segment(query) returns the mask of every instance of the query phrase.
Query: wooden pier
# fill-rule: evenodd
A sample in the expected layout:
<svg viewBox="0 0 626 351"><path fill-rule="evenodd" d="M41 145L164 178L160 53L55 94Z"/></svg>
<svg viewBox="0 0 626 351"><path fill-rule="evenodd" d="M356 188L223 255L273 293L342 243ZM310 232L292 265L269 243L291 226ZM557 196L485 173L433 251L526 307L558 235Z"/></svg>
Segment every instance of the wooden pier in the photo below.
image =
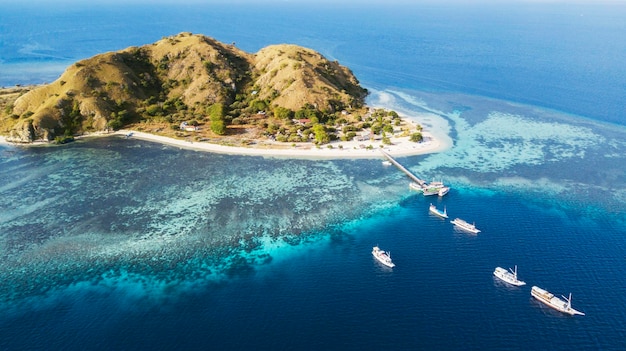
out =
<svg viewBox="0 0 626 351"><path fill-rule="evenodd" d="M384 150L380 149L378 150L393 164L415 182L421 186L421 187L425 187L426 185L426 181L422 180L412 173L398 162L386 152Z"/></svg>

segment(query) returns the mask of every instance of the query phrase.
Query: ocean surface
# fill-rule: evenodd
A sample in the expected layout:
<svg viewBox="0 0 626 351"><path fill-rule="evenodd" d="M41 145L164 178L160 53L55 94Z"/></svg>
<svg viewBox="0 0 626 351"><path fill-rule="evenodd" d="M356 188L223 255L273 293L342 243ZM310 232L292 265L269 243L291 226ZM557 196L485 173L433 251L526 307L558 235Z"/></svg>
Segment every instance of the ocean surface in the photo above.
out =
<svg viewBox="0 0 626 351"><path fill-rule="evenodd" d="M453 188L444 198L425 197L408 189L409 179L395 168L382 166L381 160L309 160L212 154L119 137L85 139L62 147L0 147L0 350L51 349L83 350L140 349L294 349L555 350L626 350L626 69L626 6L622 3L565 4L551 3L476 4L310 5L300 3L157 5L0 4L0 86L51 83L70 63L104 52L145 44L185 31L204 34L252 53L269 44L292 43L309 47L351 68L370 93L369 104L386 106L453 137L454 147L442 153L398 159L421 178L442 180ZM587 314L570 318L541 304L529 295L533 284L559 295L573 294L573 307ZM459 231L448 222L428 214L429 203L446 208L450 216L474 222L482 232L474 235ZM513 288L493 278L494 267L514 267L527 286ZM388 270L370 255L374 244L390 252L397 267Z"/></svg>

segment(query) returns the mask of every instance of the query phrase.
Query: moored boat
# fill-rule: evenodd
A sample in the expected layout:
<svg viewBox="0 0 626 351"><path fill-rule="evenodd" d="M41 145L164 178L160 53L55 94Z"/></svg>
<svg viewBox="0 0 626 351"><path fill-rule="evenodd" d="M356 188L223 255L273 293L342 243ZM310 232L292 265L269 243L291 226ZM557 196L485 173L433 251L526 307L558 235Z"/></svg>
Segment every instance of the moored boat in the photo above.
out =
<svg viewBox="0 0 626 351"><path fill-rule="evenodd" d="M501 267L496 267L493 273L496 277L505 282L513 285L518 286L526 285L526 283L517 279L517 266L515 266L514 270L510 269L508 271Z"/></svg>
<svg viewBox="0 0 626 351"><path fill-rule="evenodd" d="M531 290L531 295L541 302L561 312L566 313L572 315L585 315L584 313L576 310L571 307L571 293L569 294L569 298L562 296L562 299L557 297L553 294L547 291L536 286L533 286Z"/></svg>
<svg viewBox="0 0 626 351"><path fill-rule="evenodd" d="M372 255L381 263L386 266L391 268L395 267L395 265L392 261L389 253L382 250L377 246L374 246L372 251Z"/></svg>
<svg viewBox="0 0 626 351"><path fill-rule="evenodd" d="M444 183L441 181L435 181L433 180L432 182L428 183L428 187L435 188L441 188L445 187Z"/></svg>
<svg viewBox="0 0 626 351"><path fill-rule="evenodd" d="M430 187L428 188L423 188L423 194L424 196L428 196L437 195L439 192L439 188L434 188Z"/></svg>
<svg viewBox="0 0 626 351"><path fill-rule="evenodd" d="M480 230L476 228L474 224L471 224L459 218L456 218L450 222L459 228L475 234L479 233L481 231Z"/></svg>
<svg viewBox="0 0 626 351"><path fill-rule="evenodd" d="M393 165L392 164L390 161L386 160L384 161L382 161L382 165L387 166Z"/></svg>
<svg viewBox="0 0 626 351"><path fill-rule="evenodd" d="M444 218L448 218L447 212L445 206L443 211L440 210L435 206L431 203L429 208L429 212L440 217Z"/></svg>
<svg viewBox="0 0 626 351"><path fill-rule="evenodd" d="M438 196L442 197L443 196L447 194L449 192L450 188L448 187L443 187L438 190Z"/></svg>

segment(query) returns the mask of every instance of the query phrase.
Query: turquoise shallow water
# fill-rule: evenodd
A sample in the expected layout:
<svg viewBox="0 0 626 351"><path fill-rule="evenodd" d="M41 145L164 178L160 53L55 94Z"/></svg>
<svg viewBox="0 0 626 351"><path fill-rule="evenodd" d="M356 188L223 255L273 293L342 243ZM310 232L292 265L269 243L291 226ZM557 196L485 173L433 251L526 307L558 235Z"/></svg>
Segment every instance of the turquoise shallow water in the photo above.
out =
<svg viewBox="0 0 626 351"><path fill-rule="evenodd" d="M117 137L86 140L57 148L0 146L0 303L0 349L295 349L362 349L381 347L404 349L624 349L625 275L626 131L623 126L621 53L618 37L620 9L553 6L522 6L502 13L502 8L400 7L351 9L351 15L285 7L284 12L234 11L224 8L94 8L37 12L21 27L10 11L1 11L2 34L0 85L54 79L55 65L108 50L150 42L183 30L205 33L252 51L271 43L294 42L315 48L351 67L371 92L369 103L386 105L407 115L420 117L427 128L445 120L455 145L445 153L401 158L403 164L425 179L442 179L454 188L444 199L430 199L409 191L407 178L392 167L382 167L380 160L294 160L210 154ZM565 317L530 298L532 284L559 294L573 293L574 307L587 313L585 317ZM450 216L475 221L482 233L469 236L427 212L430 201L447 208ZM493 269L516 265L527 287L509 288L492 278ZM373 244L390 251L397 266L392 271L379 266L370 254ZM25 76L24 66L48 68L52 74ZM150 13L138 21L124 20L138 11Z"/></svg>
<svg viewBox="0 0 626 351"><path fill-rule="evenodd" d="M394 168L381 166L380 160L305 161L217 155L178 149L147 142L111 137L78 142L63 148L4 148L2 170L2 250L7 254L0 267L3 318L0 325L4 348L56 346L75 348L90 347L94 339L103 340L97 347L159 348L165 345L201 349L209 342L216 347L241 348L356 348L393 342L400 348L506 348L508 342L500 334L526 340L519 348L618 348L624 336L619 327L625 311L604 306L623 303L624 283L614 278L624 273L624 213L617 197L595 201L586 189L544 174L524 175L526 166L506 167L506 172L470 172L460 166L428 167L448 154L401 158L415 173L445 175L454 188L444 199L430 198L408 191L408 180ZM574 293L574 306L588 314L580 319L563 316L530 299L530 286L535 284L559 294ZM428 214L429 202L447 207L450 216L475 221L482 232L476 236L455 230L450 223ZM493 267L516 265L529 286L510 288L492 278ZM390 251L397 267L391 270L379 265L370 254L373 244ZM33 339L32 329L47 330ZM555 332L568 339L553 340Z"/></svg>

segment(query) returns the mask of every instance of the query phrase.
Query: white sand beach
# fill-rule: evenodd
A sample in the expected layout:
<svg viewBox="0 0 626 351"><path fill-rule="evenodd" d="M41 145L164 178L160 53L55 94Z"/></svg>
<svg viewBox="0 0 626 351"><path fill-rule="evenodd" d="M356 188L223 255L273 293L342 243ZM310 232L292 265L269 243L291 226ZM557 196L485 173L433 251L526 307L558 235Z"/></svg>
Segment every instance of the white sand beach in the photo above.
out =
<svg viewBox="0 0 626 351"><path fill-rule="evenodd" d="M382 140L350 141L335 141L318 147L312 143L298 143L294 146L289 143L274 142L267 140L260 141L246 146L233 146L199 141L177 139L134 130L121 130L111 133L97 133L76 138L108 136L113 135L156 142L186 149L226 154L262 156L268 157L341 159L346 158L380 158L381 154L378 150L382 149L392 156L408 156L440 152L449 149L452 145L452 140L447 134L447 120L441 119L434 125L430 125L428 130L422 131L423 141L418 143L410 141L408 136L403 137L395 136L390 137L391 145L383 145ZM8 142L5 137L0 136L0 143L14 145L34 145L32 144L16 144ZM417 124L416 119L402 117L406 123ZM43 144L39 142L34 144Z"/></svg>
<svg viewBox="0 0 626 351"><path fill-rule="evenodd" d="M385 145L381 149L382 141L363 141L335 142L318 147L311 143L299 143L294 147L285 148L285 143L268 144L257 147L251 146L246 147L221 145L212 143L185 141L142 132L127 130L121 130L114 133L118 135L131 135L130 138L134 138L162 143L187 149L227 154L250 155L274 157L303 158L324 158L328 159L351 158L379 158L382 154L377 150L382 149L393 156L405 156L432 153L446 150L450 146L441 142L428 133L423 133L424 141L420 143L411 142L408 137L396 138L390 138L393 145Z"/></svg>

